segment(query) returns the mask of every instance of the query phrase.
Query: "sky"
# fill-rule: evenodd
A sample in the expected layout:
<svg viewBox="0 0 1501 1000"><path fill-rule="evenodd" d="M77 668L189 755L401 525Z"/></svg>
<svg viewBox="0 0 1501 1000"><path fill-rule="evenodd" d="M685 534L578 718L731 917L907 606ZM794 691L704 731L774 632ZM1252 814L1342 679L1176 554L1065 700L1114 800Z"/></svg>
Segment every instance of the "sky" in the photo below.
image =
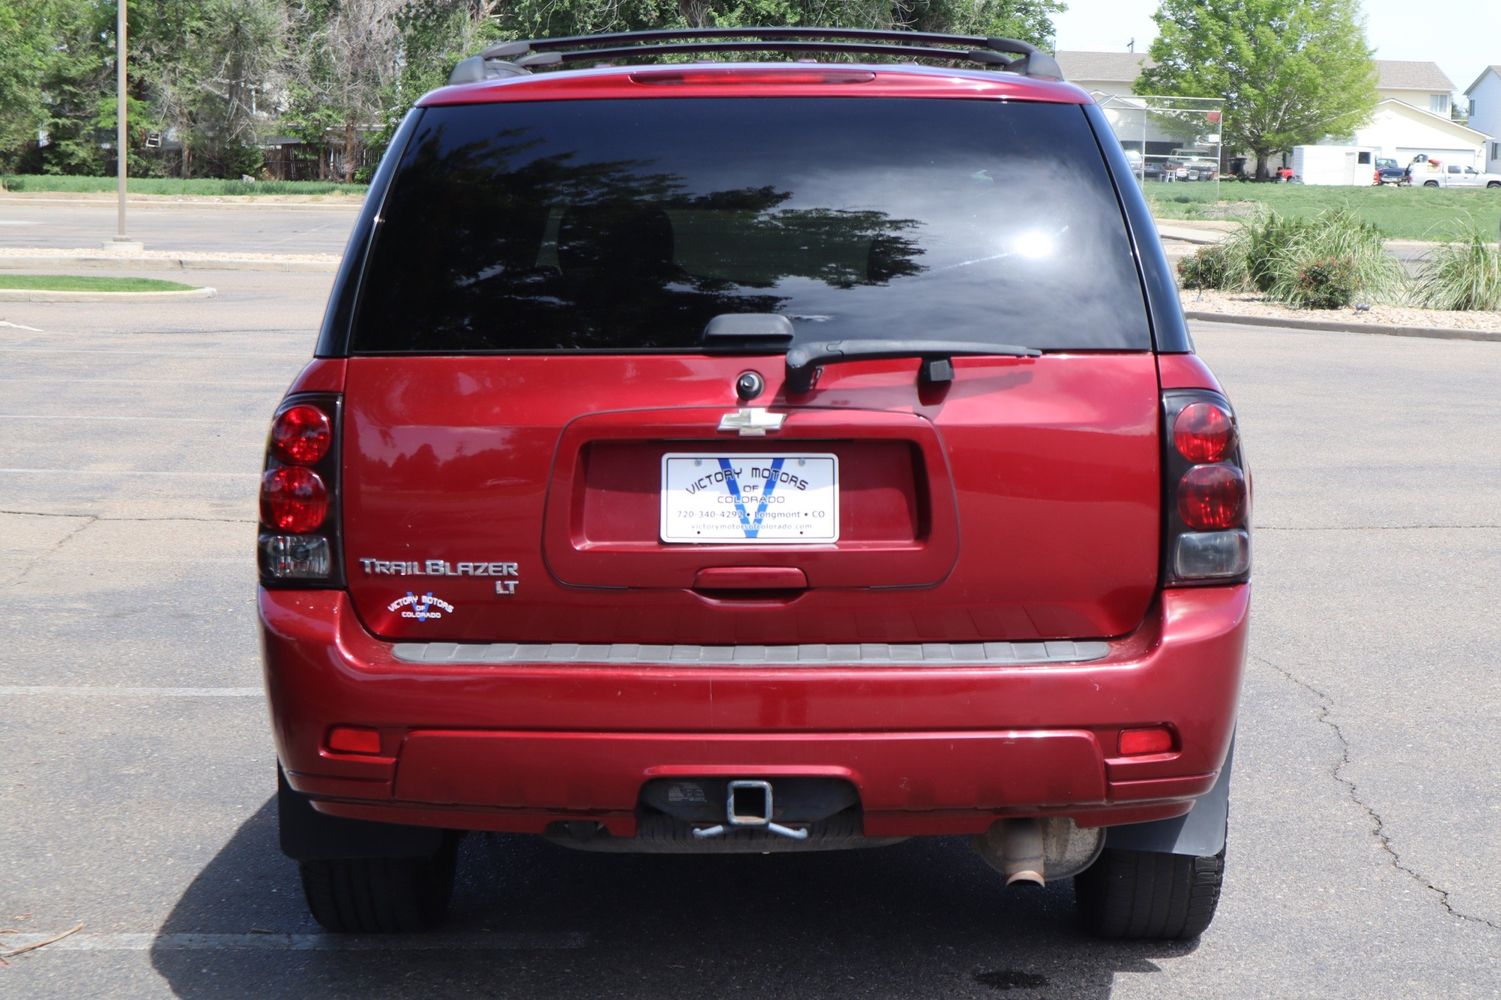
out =
<svg viewBox="0 0 1501 1000"><path fill-rule="evenodd" d="M1375 49L1375 59L1435 61L1455 85L1455 93L1460 96L1488 65L1501 65L1501 3L1496 0L1362 0L1368 44ZM1069 11L1053 16L1058 49L1126 52L1127 44L1134 37L1137 52L1144 52L1157 33L1152 17L1158 6L1157 0L1067 0Z"/></svg>

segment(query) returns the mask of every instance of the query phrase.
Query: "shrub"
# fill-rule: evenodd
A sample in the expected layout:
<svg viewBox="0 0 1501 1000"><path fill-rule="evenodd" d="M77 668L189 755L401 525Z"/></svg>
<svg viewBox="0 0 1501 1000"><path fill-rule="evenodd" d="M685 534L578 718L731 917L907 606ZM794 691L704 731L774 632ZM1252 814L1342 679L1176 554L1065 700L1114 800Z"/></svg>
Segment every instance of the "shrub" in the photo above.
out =
<svg viewBox="0 0 1501 1000"><path fill-rule="evenodd" d="M1501 310L1501 247L1489 243L1480 231L1472 230L1464 239L1441 246L1425 256L1417 281L1415 296L1420 305L1433 309L1458 310Z"/></svg>
<svg viewBox="0 0 1501 1000"><path fill-rule="evenodd" d="M1358 275L1354 264L1347 258L1330 257L1307 262L1300 267L1291 283L1283 290L1283 300L1295 305L1317 309L1331 309L1342 308L1351 304L1357 291Z"/></svg>
<svg viewBox="0 0 1501 1000"><path fill-rule="evenodd" d="M1314 217L1287 219L1270 212L1245 225L1229 242L1232 259L1228 269L1234 282L1238 267L1245 283L1281 302L1304 307L1333 308L1350 303L1357 295L1377 301L1397 302L1407 297L1408 281L1402 265L1385 250L1382 231L1342 208L1325 210Z"/></svg>
<svg viewBox="0 0 1501 1000"><path fill-rule="evenodd" d="M1177 267L1181 287L1188 289L1205 289L1218 290L1232 287L1231 274L1231 257L1230 248L1223 244L1202 247L1194 253L1180 259Z"/></svg>

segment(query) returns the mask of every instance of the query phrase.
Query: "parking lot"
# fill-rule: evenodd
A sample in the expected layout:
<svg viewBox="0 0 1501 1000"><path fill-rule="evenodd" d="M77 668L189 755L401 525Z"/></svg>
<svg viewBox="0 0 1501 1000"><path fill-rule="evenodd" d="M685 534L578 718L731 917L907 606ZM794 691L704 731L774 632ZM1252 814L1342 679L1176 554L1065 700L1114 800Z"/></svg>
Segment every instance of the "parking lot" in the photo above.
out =
<svg viewBox="0 0 1501 1000"><path fill-rule="evenodd" d="M1074 927L1069 884L1009 893L962 841L917 842L840 856L642 857L577 854L520 837L480 836L465 841L453 918L435 935L374 939L325 936L304 912L294 866L276 850L273 752L261 690L254 624L254 501L267 420L283 388L309 354L330 274L193 271L219 297L178 303L0 303L0 914L0 955L83 924L75 934L7 960L0 995L22 997L248 996L745 997L1493 997L1501 993L1501 805L1493 753L1501 743L1501 491L1501 344L1201 325L1195 337L1239 408L1255 482L1255 626L1235 764L1227 885L1217 921L1196 946L1101 945Z"/></svg>

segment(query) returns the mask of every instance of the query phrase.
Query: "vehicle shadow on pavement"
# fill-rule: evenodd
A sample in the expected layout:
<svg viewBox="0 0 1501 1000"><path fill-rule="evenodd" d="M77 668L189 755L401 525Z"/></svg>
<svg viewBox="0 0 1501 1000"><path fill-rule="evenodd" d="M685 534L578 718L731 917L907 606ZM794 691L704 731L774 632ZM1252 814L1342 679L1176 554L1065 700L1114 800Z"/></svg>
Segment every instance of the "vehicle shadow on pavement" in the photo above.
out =
<svg viewBox="0 0 1501 1000"><path fill-rule="evenodd" d="M1117 973L1150 974L1159 971L1152 959L1186 955L1195 945L1105 944L1088 937L1075 923L1070 884L1009 892L961 839L922 840L869 851L801 855L699 856L608 855L573 852L527 836L473 835L464 841L452 911L443 928L431 935L343 936L324 934L305 912L295 866L278 852L274 801L267 801L197 876L174 907L152 946L152 964L179 997L274 996L350 997L409 996L692 998L733 996L832 997L1110 997Z"/></svg>

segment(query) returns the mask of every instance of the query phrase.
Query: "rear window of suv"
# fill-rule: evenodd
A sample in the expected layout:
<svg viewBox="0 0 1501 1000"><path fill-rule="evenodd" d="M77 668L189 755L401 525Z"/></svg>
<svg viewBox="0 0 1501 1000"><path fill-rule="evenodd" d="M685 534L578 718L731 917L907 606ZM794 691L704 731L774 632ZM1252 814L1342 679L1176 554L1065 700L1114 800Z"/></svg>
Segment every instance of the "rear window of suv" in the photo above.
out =
<svg viewBox="0 0 1501 1000"><path fill-rule="evenodd" d="M1081 108L1073 105L972 100L895 99L670 98L490 104L426 109L404 153L381 213L350 346L355 353L699 352L707 321L724 312L779 313L792 320L797 340L884 337L978 340L1056 350L1147 350L1151 343L1143 296L1123 218L1102 154Z"/></svg>

